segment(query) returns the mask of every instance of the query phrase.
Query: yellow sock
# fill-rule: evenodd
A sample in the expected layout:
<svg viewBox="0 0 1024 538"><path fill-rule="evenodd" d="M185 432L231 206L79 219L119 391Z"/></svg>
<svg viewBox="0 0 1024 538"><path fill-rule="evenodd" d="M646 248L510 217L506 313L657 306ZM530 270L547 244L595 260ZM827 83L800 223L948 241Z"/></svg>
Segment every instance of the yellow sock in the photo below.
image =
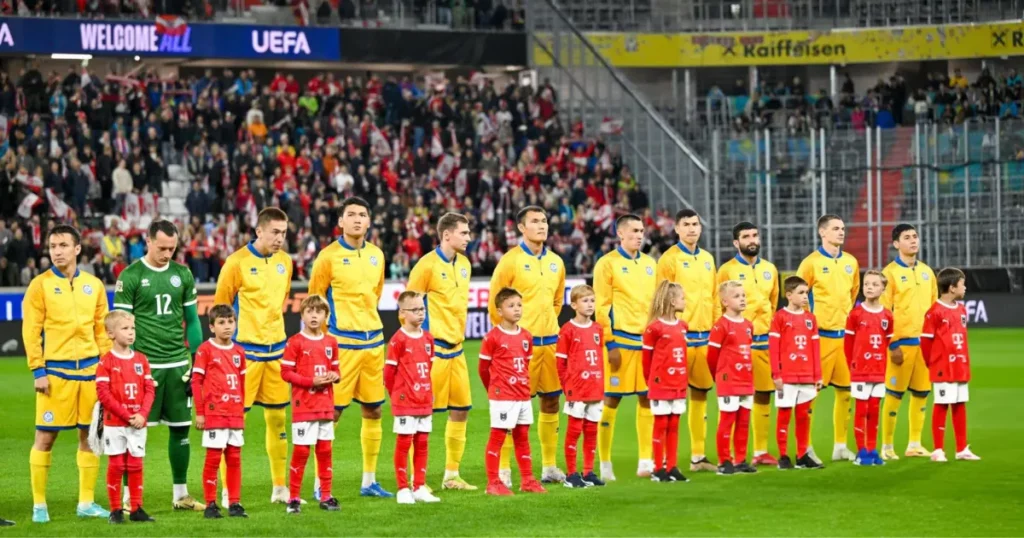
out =
<svg viewBox="0 0 1024 538"><path fill-rule="evenodd" d="M705 456L706 423L707 393L703 391L691 391L690 396L688 421L689 431L691 439L691 459L697 460Z"/></svg>
<svg viewBox="0 0 1024 538"><path fill-rule="evenodd" d="M508 435L503 443L499 459L499 470L511 470L511 459L513 448L513 444L511 435Z"/></svg>
<svg viewBox="0 0 1024 538"><path fill-rule="evenodd" d="M754 451L755 455L767 452L768 450L769 435L771 428L771 422L770 418L771 410L770 403L759 403L755 400L753 407L752 419L754 443Z"/></svg>
<svg viewBox="0 0 1024 538"><path fill-rule="evenodd" d="M617 412L617 408L612 408L606 405L604 405L598 432L598 449L600 462L610 462L614 433L614 428Z"/></svg>
<svg viewBox="0 0 1024 538"><path fill-rule="evenodd" d="M363 473L374 473L376 468L382 440L382 420L379 418L373 419L363 418L360 432L363 461Z"/></svg>
<svg viewBox="0 0 1024 538"><path fill-rule="evenodd" d="M446 424L445 433L446 463L445 470L457 473L465 450L467 423L448 420Z"/></svg>
<svg viewBox="0 0 1024 538"><path fill-rule="evenodd" d="M848 436L848 426L849 422L851 394L849 390L835 389L835 395L833 419L834 433L834 443L837 445L846 445Z"/></svg>
<svg viewBox="0 0 1024 538"><path fill-rule="evenodd" d="M909 416L909 424L910 428L909 435L909 444L920 444L923 430L925 425L927 402L927 397L921 397L916 395L912 395L910 403Z"/></svg>
<svg viewBox="0 0 1024 538"><path fill-rule="evenodd" d="M286 486L287 470L288 446L286 428L286 411L283 407L278 409L270 408L264 408L264 417L266 425L266 448L270 463L272 482L274 487Z"/></svg>
<svg viewBox="0 0 1024 538"><path fill-rule="evenodd" d="M79 497L79 504L92 504L95 500L95 487L99 470L100 458L92 452L87 452L80 450L77 453L77 463L79 471L80 482Z"/></svg>
<svg viewBox="0 0 1024 538"><path fill-rule="evenodd" d="M645 408L638 404L636 414L636 421L638 445L638 459L643 460L649 460L653 459L652 453L653 449L653 427L654 419L649 407Z"/></svg>
<svg viewBox="0 0 1024 538"><path fill-rule="evenodd" d="M881 417L881 425L883 445L893 446L894 442L894 436L898 413L901 403L901 399L887 393L884 399Z"/></svg>
<svg viewBox="0 0 1024 538"><path fill-rule="evenodd" d="M558 413L546 413L542 412L539 414L538 427L538 433L541 445L542 461L542 467L555 467L557 464L556 460L558 449L558 440L559 418Z"/></svg>
<svg viewBox="0 0 1024 538"><path fill-rule="evenodd" d="M30 467L31 485L33 497L33 503L36 505L46 505L46 493L48 478L48 474L51 464L52 453L40 451L32 447L30 454Z"/></svg>
<svg viewBox="0 0 1024 538"><path fill-rule="evenodd" d="M220 485L222 488L226 488L227 470L226 463L226 459L222 456L220 461L219 468Z"/></svg>

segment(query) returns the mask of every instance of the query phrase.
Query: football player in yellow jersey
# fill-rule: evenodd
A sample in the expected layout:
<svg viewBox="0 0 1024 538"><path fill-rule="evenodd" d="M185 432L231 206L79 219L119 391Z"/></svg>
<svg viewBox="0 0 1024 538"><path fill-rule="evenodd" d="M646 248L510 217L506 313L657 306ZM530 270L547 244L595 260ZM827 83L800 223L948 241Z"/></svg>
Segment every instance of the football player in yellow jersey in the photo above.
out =
<svg viewBox="0 0 1024 538"><path fill-rule="evenodd" d="M469 289L472 266L465 253L470 237L469 221L465 216L448 212L437 221L437 235L440 240L439 246L422 257L413 268L409 276L407 289L424 294L427 311L423 326L434 338L434 361L431 370L435 412L449 412L445 433L446 461L442 489L477 490L459 476L460 463L465 449L468 411L472 408L469 375L463 348L468 312Z"/></svg>
<svg viewBox="0 0 1024 538"><path fill-rule="evenodd" d="M649 256L641 252L644 235L643 221L637 215L627 214L619 217L615 223L619 246L599 259L595 265L593 286L596 294L595 319L603 328L606 345L605 376L605 399L598 434L598 447L602 479L606 481L615 480L612 463L612 448L616 415L623 396L636 395L638 399L636 422L638 442L638 458L637 477L649 477L654 470L652 455L653 422L642 365L642 335L646 328L648 311L653 300L656 286L656 262Z"/></svg>
<svg viewBox="0 0 1024 538"><path fill-rule="evenodd" d="M288 448L286 426L286 410L291 398L289 385L282 379L280 362L287 339L284 324L283 307L289 296L293 270L292 258L282 250L288 228L288 216L279 208L267 207L257 216L256 239L227 257L218 277L214 303L235 305L237 328L234 340L245 349L247 362L246 374L245 409L250 409L254 404L262 407L266 428L266 448L269 459L273 487L271 498L272 503L288 503L289 495L286 478Z"/></svg>
<svg viewBox="0 0 1024 538"><path fill-rule="evenodd" d="M97 399L95 373L99 358L110 350L111 342L106 333L103 321L108 311L108 302L103 283L93 275L79 271L76 262L81 252L80 233L72 226L58 225L49 231L47 238L52 268L36 276L31 282L24 296L22 333L29 367L33 374L36 397L36 433L29 460L33 502L33 523L49 523L46 492L53 445L60 431L78 430L77 464L79 472L79 498L77 512L78 517L108 517L109 513L94 502L94 494L100 459L88 446L88 432Z"/></svg>
<svg viewBox="0 0 1024 538"><path fill-rule="evenodd" d="M338 340L341 381L334 389L336 422L344 409L354 401L362 406L361 445L363 460L361 496L390 498L394 495L384 490L376 480L375 471L382 441L381 406L385 401L383 378L385 343L378 307L384 284L384 255L378 247L365 240L371 223L369 203L358 197L350 197L342 201L338 223L343 235L317 255L311 272L308 293L325 295L332 308L326 330Z"/></svg>
<svg viewBox="0 0 1024 538"><path fill-rule="evenodd" d="M559 401L562 390L557 371L555 351L560 328L558 318L564 301L565 287L565 270L562 258L545 246L548 236L548 221L546 212L538 206L527 206L517 213L518 228L522 241L503 255L494 271L490 285L490 296L495 298L501 289L508 287L519 291L523 297L523 314L521 324L533 336L533 355L530 362L531 391L541 401L537 427L542 453L542 481L548 483L561 483L566 475L557 467L559 411ZM512 441L509 437L503 446L499 469L501 479L507 483L511 480L510 461ZM496 325L501 321L495 301L489 301L489 311L492 324Z"/></svg>
<svg viewBox="0 0 1024 538"><path fill-rule="evenodd" d="M938 293L935 275L930 267L918 260L919 238L916 228L909 224L899 224L893 229L891 237L898 254L895 260L884 268L883 273L889 282L881 298L882 304L893 312L894 327L886 373L886 395L883 405L882 419L883 459L890 460L898 459L894 449L894 434L898 413L904 393L909 389L911 396L909 415L909 443L905 454L909 457L930 457L931 453L920 444L926 417L927 398L930 391L928 368L920 348L920 338L926 313L937 299Z"/></svg>
<svg viewBox="0 0 1024 538"><path fill-rule="evenodd" d="M860 287L859 264L854 256L841 250L845 237L845 224L838 215L827 214L818 218L817 227L822 245L802 261L796 273L810 285L809 308L815 315L818 322L820 339L822 383L835 389L835 396L833 414L834 438L833 461L854 460L856 455L847 448L847 440L850 409L850 373L844 349L846 320L855 303ZM808 454L820 463L813 451L813 447L809 447Z"/></svg>
<svg viewBox="0 0 1024 538"><path fill-rule="evenodd" d="M735 279L743 284L747 300L747 307L743 314L754 326L752 356L755 390L753 415L754 453L753 465L777 465L777 460L768 453L769 432L771 428L771 399L775 389L771 374L771 367L769 359L768 336L769 328L777 307L780 292L778 272L775 265L759 256L761 242L757 226L749 222L742 222L733 227L734 246L738 251L735 257L721 265L718 272L718 284Z"/></svg>
<svg viewBox="0 0 1024 538"><path fill-rule="evenodd" d="M691 471L716 471L715 465L709 462L705 455L707 393L713 388L714 380L707 363L707 346L711 328L715 320L715 305L718 304L715 261L713 255L697 246L703 229L699 215L691 209L682 209L676 215L675 229L680 241L664 253L658 261L656 281L668 280L683 286L687 297L686 308L680 316L687 323L689 330L687 334L689 390L689 413L688 422L691 439Z"/></svg>

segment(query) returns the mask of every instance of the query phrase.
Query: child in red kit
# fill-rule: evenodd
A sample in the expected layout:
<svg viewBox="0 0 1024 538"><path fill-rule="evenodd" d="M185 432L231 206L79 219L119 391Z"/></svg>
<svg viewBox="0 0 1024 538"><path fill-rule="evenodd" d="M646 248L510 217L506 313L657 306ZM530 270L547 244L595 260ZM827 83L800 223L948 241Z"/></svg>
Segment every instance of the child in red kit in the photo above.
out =
<svg viewBox="0 0 1024 538"><path fill-rule="evenodd" d="M403 324L399 331L395 333L388 345L384 374L385 387L390 395L396 438L394 461L398 490L396 496L397 504L436 503L441 501L425 486L429 435L432 429L433 395L431 383L431 367L434 355L434 341L432 336L422 328L426 313L423 294L412 291L405 291L397 298ZM409 453L413 447L413 483L410 489L408 477Z"/></svg>
<svg viewBox="0 0 1024 538"><path fill-rule="evenodd" d="M820 346L817 322L814 314L806 311L809 300L809 286L805 280L797 276L790 276L783 282L788 305L775 313L769 333L769 348L772 376L776 390L776 405L778 409L776 435L780 456L777 467L781 470L793 469L794 465L788 454L788 430L794 407L796 411L797 468L816 469L824 468L808 454L811 419L811 405L822 385Z"/></svg>
<svg viewBox="0 0 1024 538"><path fill-rule="evenodd" d="M134 316L126 311L114 310L105 316L105 328L113 343L112 350L101 358L96 371L96 387L98 400L102 406L102 451L95 453L109 456L107 475L107 490L110 501L109 523L114 524L125 523L122 508L122 479L127 471L130 500L129 520L135 522L151 522L155 521L142 509L143 487L143 465L147 436L147 418L155 396L155 387L146 356L130 349L135 339Z"/></svg>
<svg viewBox="0 0 1024 538"><path fill-rule="evenodd" d="M719 287L719 296L723 306L724 313L714 325L709 339L708 360L710 372L714 372L720 412L717 435L717 447L719 459L718 475L732 475L736 473L757 473L756 469L746 462L750 415L753 405L754 388L751 355L753 325L741 316L746 307L746 297L742 282L731 280L722 283ZM733 444L733 453L730 455L730 439Z"/></svg>
<svg viewBox="0 0 1024 538"><path fill-rule="evenodd" d="M652 440L654 467L650 480L658 482L688 482L677 466L680 417L686 412L686 391L688 382L686 334L689 326L677 317L685 308L685 295L682 286L664 279L656 289L649 315L648 325L642 337L642 362L654 424Z"/></svg>
<svg viewBox="0 0 1024 538"><path fill-rule="evenodd" d="M928 365L931 380L933 384L934 402L932 428L934 447L931 457L932 462L947 462L944 447L945 429L948 411L952 410L956 447L955 460L976 461L982 459L971 451L967 442L967 427L966 404L969 399L968 386L970 379L970 359L967 340L967 312L963 304L957 302L964 298L966 291L965 275L961 270L954 268L944 268L937 274L939 299L926 314L921 336L921 348Z"/></svg>
<svg viewBox="0 0 1024 538"><path fill-rule="evenodd" d="M208 519L218 519L223 517L216 501L217 475L222 456L226 464L226 485L228 493L230 517L248 517L240 502L241 476L241 449L243 445L245 376L246 361L244 349L231 341L236 325L235 315L231 306L224 304L213 305L208 314L210 329L214 337L200 345L196 352L191 378L197 429L202 430L202 446L207 449L203 475L204 496L207 505L203 516Z"/></svg>
<svg viewBox="0 0 1024 538"><path fill-rule="evenodd" d="M529 362L532 356L532 336L518 325L522 315L522 295L512 288L503 288L494 298L501 320L500 324L492 328L482 342L479 358L479 374L488 394L491 422L491 432L486 449L486 467L488 479L487 494L503 496L512 495L512 491L499 479L499 464L501 448L511 429L514 448L522 479L520 488L521 492L547 493L533 475L529 439L529 427L533 422L533 415L530 390Z"/></svg>
<svg viewBox="0 0 1024 538"><path fill-rule="evenodd" d="M332 446L335 436L333 387L340 379L337 340L322 331L323 323L329 313L329 305L321 295L309 295L300 304L303 330L289 339L281 361L281 378L292 385L292 442L294 446L290 466L289 489L290 498L285 512L291 514L299 513L301 505L300 495L304 473L310 454L310 447L314 447L321 494L320 508L327 511L340 511L340 504L332 494Z"/></svg>
<svg viewBox="0 0 1024 538"><path fill-rule="evenodd" d="M877 451L880 403L885 395L885 373L887 365L887 352L893 333L893 314L881 304L880 299L887 285L887 279L880 270L868 270L863 277L863 288L864 302L854 308L848 316L844 340L844 350L851 374L851 395L855 402L854 429L858 452L853 464L863 466L886 464Z"/></svg>
<svg viewBox="0 0 1024 538"><path fill-rule="evenodd" d="M570 293L570 304L577 315L562 327L559 333L555 357L560 381L566 397L564 412L569 417L564 449L567 472L564 486L574 488L606 485L593 471L597 442L597 430L603 408L604 391L602 349L604 344L602 327L591 319L596 307L596 296L593 288L585 284L574 286ZM577 471L577 448L581 433L583 437L583 474Z"/></svg>

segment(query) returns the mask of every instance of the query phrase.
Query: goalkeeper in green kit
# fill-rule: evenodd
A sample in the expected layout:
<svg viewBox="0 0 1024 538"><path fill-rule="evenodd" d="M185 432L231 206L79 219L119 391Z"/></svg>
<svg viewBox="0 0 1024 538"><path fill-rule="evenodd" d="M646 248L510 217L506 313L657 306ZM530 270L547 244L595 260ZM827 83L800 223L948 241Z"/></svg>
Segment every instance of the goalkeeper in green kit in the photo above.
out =
<svg viewBox="0 0 1024 538"><path fill-rule="evenodd" d="M156 395L148 420L149 427L165 423L169 428L168 454L173 478L173 509L203 511L205 507L188 494L187 477L190 456L189 433L192 418L190 386L188 382L192 355L203 339L197 308L197 293L193 275L187 267L171 260L178 245L178 232L174 224L166 220L155 220L149 227L146 240L147 250L145 256L128 267L120 274L115 286L114 308L129 311L135 315L137 337L133 348L148 356L156 388Z"/></svg>

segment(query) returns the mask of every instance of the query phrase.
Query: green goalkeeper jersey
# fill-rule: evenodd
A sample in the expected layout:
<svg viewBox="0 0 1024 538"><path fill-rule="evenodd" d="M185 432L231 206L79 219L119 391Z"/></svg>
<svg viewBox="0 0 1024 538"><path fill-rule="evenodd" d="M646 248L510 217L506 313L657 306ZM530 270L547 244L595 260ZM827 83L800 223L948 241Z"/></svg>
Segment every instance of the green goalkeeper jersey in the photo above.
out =
<svg viewBox="0 0 1024 538"><path fill-rule="evenodd" d="M135 349L145 354L151 363L172 363L190 359L190 354L185 335L184 320L184 307L198 303L197 292L193 275L186 266L172 261L165 267L156 269L141 259L128 266L121 274L115 285L114 308L129 311L135 315L136 334Z"/></svg>

